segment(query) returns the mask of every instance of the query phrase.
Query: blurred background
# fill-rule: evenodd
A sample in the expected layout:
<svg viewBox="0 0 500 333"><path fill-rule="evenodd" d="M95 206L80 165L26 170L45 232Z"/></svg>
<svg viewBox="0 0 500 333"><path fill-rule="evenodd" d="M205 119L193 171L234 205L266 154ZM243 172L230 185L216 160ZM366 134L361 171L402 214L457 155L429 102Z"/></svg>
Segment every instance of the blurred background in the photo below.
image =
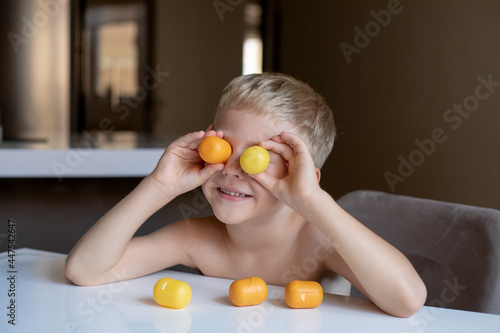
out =
<svg viewBox="0 0 500 333"><path fill-rule="evenodd" d="M42 169L53 162L51 153L71 154L85 141L95 151L128 154L122 165L140 163L139 152L152 150L157 155L174 139L185 133L206 128L212 121L217 101L224 86L233 78L244 73L279 71L305 81L323 95L334 112L338 135L333 151L322 171L322 186L335 198L356 189L368 189L484 207L500 208L500 2L493 0L346 1L244 0L107 0L63 1L7 0L0 3L1 60L0 65L0 124L3 130L0 152L0 252L6 249L7 222L10 217L17 221L17 246L67 253L88 228L119 200L133 189L146 173L77 173L87 160L71 166L73 173L61 177L29 171L10 172L9 167L18 162L32 170ZM210 207L202 200L199 190L181 196L156 214L139 230L139 234L147 233L179 218L210 214ZM145 170L154 168L154 160L146 162ZM111 161L102 159L102 168Z"/></svg>

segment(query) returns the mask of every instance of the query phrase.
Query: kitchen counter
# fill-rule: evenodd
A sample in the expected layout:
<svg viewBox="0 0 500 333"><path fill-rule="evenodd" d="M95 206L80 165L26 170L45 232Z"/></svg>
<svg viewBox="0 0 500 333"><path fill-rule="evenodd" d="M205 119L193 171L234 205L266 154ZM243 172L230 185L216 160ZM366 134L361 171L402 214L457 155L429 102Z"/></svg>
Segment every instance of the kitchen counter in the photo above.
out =
<svg viewBox="0 0 500 333"><path fill-rule="evenodd" d="M69 144L63 144L56 142L35 141L31 142L11 142L5 141L0 144L0 178L36 178L95 177L143 177L147 175L153 170L167 145L171 142L173 138L163 138L163 140L146 140L138 137L133 133L113 133L113 135L107 136L100 133L72 138Z"/></svg>
<svg viewBox="0 0 500 333"><path fill-rule="evenodd" d="M160 148L144 148L140 149L89 149L85 150L73 149L44 150L30 149L0 149L0 178L52 178L79 177L143 177L149 174L155 167L164 150Z"/></svg>

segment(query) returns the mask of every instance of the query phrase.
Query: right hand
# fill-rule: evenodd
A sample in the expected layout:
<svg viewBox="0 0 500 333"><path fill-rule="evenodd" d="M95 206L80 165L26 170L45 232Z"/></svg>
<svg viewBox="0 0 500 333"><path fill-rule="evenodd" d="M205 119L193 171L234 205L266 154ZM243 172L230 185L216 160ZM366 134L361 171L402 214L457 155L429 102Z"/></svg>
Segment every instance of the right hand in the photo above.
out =
<svg viewBox="0 0 500 333"><path fill-rule="evenodd" d="M200 143L205 137L212 136L216 136L222 138L223 134L221 131L217 131L211 130L211 125L207 131L201 131L190 133L179 138L169 145L160 159L156 167L150 176L158 186L158 188L166 194L176 196L194 189L204 183L217 172L224 168L224 164L205 164L199 155L198 148Z"/></svg>

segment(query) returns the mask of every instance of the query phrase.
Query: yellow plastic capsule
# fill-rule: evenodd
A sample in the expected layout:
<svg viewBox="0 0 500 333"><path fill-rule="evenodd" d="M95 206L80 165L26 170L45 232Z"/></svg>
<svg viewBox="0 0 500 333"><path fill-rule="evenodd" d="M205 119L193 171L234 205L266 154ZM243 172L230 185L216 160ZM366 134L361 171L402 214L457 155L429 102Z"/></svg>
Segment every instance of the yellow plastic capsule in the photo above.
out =
<svg viewBox="0 0 500 333"><path fill-rule="evenodd" d="M261 303L266 299L267 295L267 286L264 280L258 277L250 277L244 279L236 280L232 283L229 289L229 296L233 304L237 306L244 306L257 305Z"/></svg>
<svg viewBox="0 0 500 333"><path fill-rule="evenodd" d="M183 308L188 305L192 297L192 291L190 286L185 282L177 280L170 278L163 278L158 280L153 289L153 295L155 300L159 305L172 308L179 309Z"/></svg>
<svg viewBox="0 0 500 333"><path fill-rule="evenodd" d="M228 141L214 136L204 138L198 147L200 156L205 162L214 164L223 163L227 161L232 154L232 150L231 146Z"/></svg>
<svg viewBox="0 0 500 333"><path fill-rule="evenodd" d="M292 308L314 308L320 305L323 299L323 290L321 286L318 282L312 281L305 281L295 280L290 282L289 282L285 288L285 293L284 297L287 305Z"/></svg>
<svg viewBox="0 0 500 333"><path fill-rule="evenodd" d="M242 168L246 173L251 174L257 174L263 172L267 167L270 161L270 156L269 152L265 149L259 146L251 146L243 151L242 155L240 157L240 164Z"/></svg>

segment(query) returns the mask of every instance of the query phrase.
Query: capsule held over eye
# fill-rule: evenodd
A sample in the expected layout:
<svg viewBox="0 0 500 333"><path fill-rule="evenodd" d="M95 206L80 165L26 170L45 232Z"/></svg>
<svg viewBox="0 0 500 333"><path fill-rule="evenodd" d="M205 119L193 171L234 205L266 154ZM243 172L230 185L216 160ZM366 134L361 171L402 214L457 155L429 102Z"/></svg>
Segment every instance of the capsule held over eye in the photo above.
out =
<svg viewBox="0 0 500 333"><path fill-rule="evenodd" d="M289 282L285 288L285 292L284 297L287 305L292 308L314 308L320 305L323 299L323 290L321 286L318 282L314 281L305 281L295 280L290 282Z"/></svg>
<svg viewBox="0 0 500 333"><path fill-rule="evenodd" d="M267 286L265 282L261 278L257 277L251 277L243 279L237 280L232 283L229 289L229 296L233 304L237 306L244 306L257 305L261 303L266 299L267 295Z"/></svg>
<svg viewBox="0 0 500 333"><path fill-rule="evenodd" d="M257 174L262 172L266 169L269 164L270 160L270 156L269 152L265 149L259 146L252 146L246 149L245 149L240 157L240 163L241 167L246 173L251 174Z"/></svg>
<svg viewBox="0 0 500 333"><path fill-rule="evenodd" d="M228 141L214 136L204 138L198 147L200 156L205 162L214 164L223 163L227 161L232 154L232 150L231 146Z"/></svg>

